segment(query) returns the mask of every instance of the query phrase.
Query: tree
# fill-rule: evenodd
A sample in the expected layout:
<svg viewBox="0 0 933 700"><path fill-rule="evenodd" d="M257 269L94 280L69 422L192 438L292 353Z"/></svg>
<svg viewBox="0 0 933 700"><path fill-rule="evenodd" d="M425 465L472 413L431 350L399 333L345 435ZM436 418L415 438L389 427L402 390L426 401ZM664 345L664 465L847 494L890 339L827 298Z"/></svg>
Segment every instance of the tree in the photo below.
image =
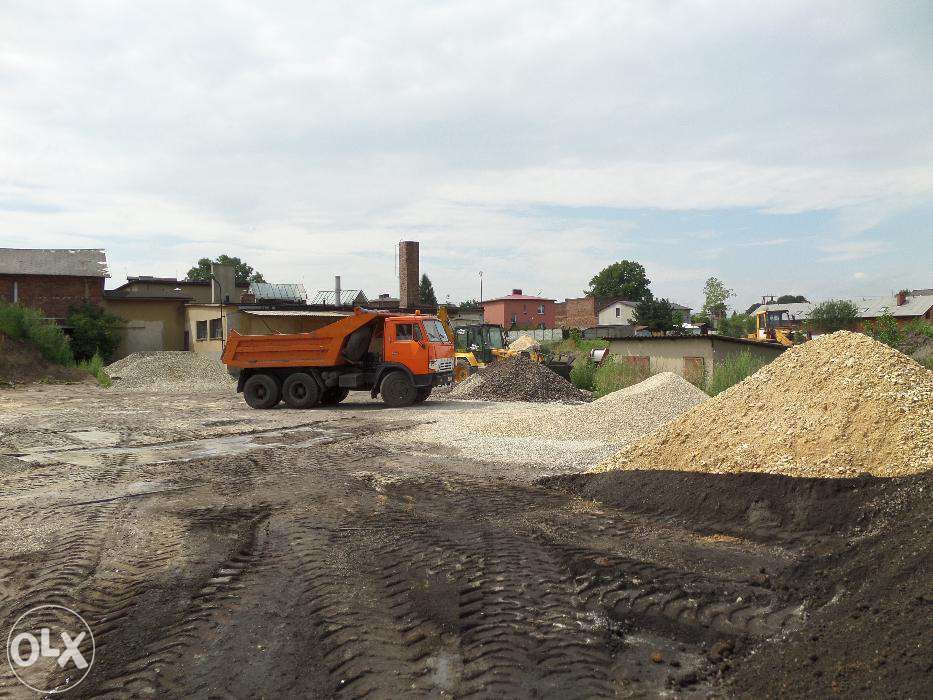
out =
<svg viewBox="0 0 933 700"><path fill-rule="evenodd" d="M462 301L458 304L458 308L462 310L471 309L481 309L482 307L478 299L467 299Z"/></svg>
<svg viewBox="0 0 933 700"><path fill-rule="evenodd" d="M851 328L855 325L858 318L859 310L856 304L847 300L829 300L819 304L811 311L809 319L810 324L814 329L824 332L831 332Z"/></svg>
<svg viewBox="0 0 933 700"><path fill-rule="evenodd" d="M187 279L191 281L209 281L211 273L211 263L233 265L235 269L235 284L242 284L250 282L265 282L263 275L237 257L232 257L222 253L213 262L208 258L199 258L197 266L190 269L187 274Z"/></svg>
<svg viewBox="0 0 933 700"><path fill-rule="evenodd" d="M704 291L705 300L702 309L702 313L714 321L718 319L724 318L727 310L726 301L735 295L733 290L728 289L718 278L712 277L706 280Z"/></svg>
<svg viewBox="0 0 933 700"><path fill-rule="evenodd" d="M99 355L104 362L109 361L119 343L119 333L124 324L123 320L116 316L105 312L103 308L89 303L70 308L66 323L72 328L71 339L71 348L75 359L79 361L91 359L95 354Z"/></svg>
<svg viewBox="0 0 933 700"><path fill-rule="evenodd" d="M653 332L659 332L666 333L673 330L677 324L675 322L675 314L669 299L643 299L636 307L634 313L635 323L646 327Z"/></svg>
<svg viewBox="0 0 933 700"><path fill-rule="evenodd" d="M807 299L802 295L796 295L786 294L778 297L775 303L807 303Z"/></svg>
<svg viewBox="0 0 933 700"><path fill-rule="evenodd" d="M437 306L437 301L433 285L426 274L422 274L419 287L419 298L421 304L431 306Z"/></svg>
<svg viewBox="0 0 933 700"><path fill-rule="evenodd" d="M886 312L880 316L872 324L866 324L865 332L871 337L894 348L898 348L902 342L902 336L896 320L891 314Z"/></svg>
<svg viewBox="0 0 933 700"><path fill-rule="evenodd" d="M756 327L754 316L733 312L731 316L723 316L717 329L718 334L729 337L738 338L744 338L749 334L755 331Z"/></svg>
<svg viewBox="0 0 933 700"><path fill-rule="evenodd" d="M590 288L584 293L591 297L617 297L632 301L639 301L652 298L652 294L649 289L650 281L647 277L645 269L641 264L632 261L622 260L606 267L590 280Z"/></svg>

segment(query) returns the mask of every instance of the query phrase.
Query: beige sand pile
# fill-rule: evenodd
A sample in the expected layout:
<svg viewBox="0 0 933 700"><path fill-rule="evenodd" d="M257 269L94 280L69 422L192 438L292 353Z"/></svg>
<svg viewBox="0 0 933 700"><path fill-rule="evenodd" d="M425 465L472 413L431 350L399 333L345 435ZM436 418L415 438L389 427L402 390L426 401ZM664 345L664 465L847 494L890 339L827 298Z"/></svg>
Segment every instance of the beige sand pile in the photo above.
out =
<svg viewBox="0 0 933 700"><path fill-rule="evenodd" d="M902 476L933 469L933 374L906 356L862 334L842 331L818 338L791 349L752 376L599 464L596 470L625 469L657 469L714 472L765 472L797 476L822 477L849 476L865 472L878 476Z"/></svg>
<svg viewBox="0 0 933 700"><path fill-rule="evenodd" d="M655 430L708 399L707 395L678 375L670 372L665 372L653 376L642 382L606 395L591 403L574 406L556 406L546 413L536 410L511 412L507 420L483 415L467 416L464 420L464 427L480 434L510 437L539 437L559 440L596 441L618 444L627 444Z"/></svg>
<svg viewBox="0 0 933 700"><path fill-rule="evenodd" d="M520 352L536 349L540 346L536 340L530 336L522 334L516 340L509 344L509 350Z"/></svg>

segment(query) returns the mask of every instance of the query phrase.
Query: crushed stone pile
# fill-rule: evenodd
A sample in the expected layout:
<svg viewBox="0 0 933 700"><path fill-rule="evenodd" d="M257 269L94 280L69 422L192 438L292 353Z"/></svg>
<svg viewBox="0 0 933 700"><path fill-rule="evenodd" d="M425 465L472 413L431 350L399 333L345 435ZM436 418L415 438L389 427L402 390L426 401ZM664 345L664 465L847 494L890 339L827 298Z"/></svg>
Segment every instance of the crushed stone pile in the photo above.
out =
<svg viewBox="0 0 933 700"><path fill-rule="evenodd" d="M520 352L526 351L539 348L540 344L535 339L530 336L522 334L508 346L510 350Z"/></svg>
<svg viewBox="0 0 933 700"><path fill-rule="evenodd" d="M933 373L906 356L862 334L839 331L791 348L766 367L657 431L601 462L596 471L616 469L660 469L717 473L764 472L794 476L821 477L853 476L864 472L880 477L912 475L933 469Z"/></svg>
<svg viewBox="0 0 933 700"><path fill-rule="evenodd" d="M207 390L227 390L234 386L235 380L227 371L224 365L217 360L200 354L184 351L152 351L133 353L103 369L114 380L113 389L122 390L162 391L166 392L183 393Z"/></svg>
<svg viewBox="0 0 933 700"><path fill-rule="evenodd" d="M545 415L537 412L514 412L507 421L484 415L468 416L465 420L465 427L479 434L514 437L532 436L560 440L596 441L617 444L627 444L655 430L708 399L707 395L676 373L664 372L650 377L642 382L606 395L588 404L556 407Z"/></svg>
<svg viewBox="0 0 933 700"><path fill-rule="evenodd" d="M460 384L448 394L448 398L496 401L557 402L579 402L590 400L589 393L580 390L548 368L522 355L494 362L479 373L475 374Z"/></svg>

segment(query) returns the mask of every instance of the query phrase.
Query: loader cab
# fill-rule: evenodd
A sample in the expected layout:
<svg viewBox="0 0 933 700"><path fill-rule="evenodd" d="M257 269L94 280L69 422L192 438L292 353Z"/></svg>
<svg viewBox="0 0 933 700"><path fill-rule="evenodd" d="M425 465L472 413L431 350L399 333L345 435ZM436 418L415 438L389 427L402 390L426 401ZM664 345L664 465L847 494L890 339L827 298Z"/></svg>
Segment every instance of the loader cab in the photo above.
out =
<svg viewBox="0 0 933 700"><path fill-rule="evenodd" d="M490 324L475 324L455 328L455 345L457 352L464 353L472 352L477 361L484 364L488 364L493 360L494 350L500 350L504 348L504 340L501 327Z"/></svg>

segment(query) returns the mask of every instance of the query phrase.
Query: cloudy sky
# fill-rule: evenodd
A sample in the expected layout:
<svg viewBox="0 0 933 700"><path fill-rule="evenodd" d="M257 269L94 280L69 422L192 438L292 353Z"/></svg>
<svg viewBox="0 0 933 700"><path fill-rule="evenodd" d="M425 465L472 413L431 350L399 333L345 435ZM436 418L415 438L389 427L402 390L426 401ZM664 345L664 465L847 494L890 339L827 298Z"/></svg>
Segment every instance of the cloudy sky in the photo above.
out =
<svg viewBox="0 0 933 700"><path fill-rule="evenodd" d="M476 297L482 269L487 297L515 287L553 297L578 296L598 269L624 257L645 264L655 294L696 306L705 278L715 274L736 290L739 308L765 293L803 293L812 298L881 294L904 287L933 287L933 6L931 2L698 1L348 2L0 1L0 247L106 247L115 286L128 274L182 275L197 258L225 253L242 256L273 282L301 282L313 290L330 287L334 274L370 295L397 290L393 252L399 239L421 240L423 265L442 299Z"/></svg>

